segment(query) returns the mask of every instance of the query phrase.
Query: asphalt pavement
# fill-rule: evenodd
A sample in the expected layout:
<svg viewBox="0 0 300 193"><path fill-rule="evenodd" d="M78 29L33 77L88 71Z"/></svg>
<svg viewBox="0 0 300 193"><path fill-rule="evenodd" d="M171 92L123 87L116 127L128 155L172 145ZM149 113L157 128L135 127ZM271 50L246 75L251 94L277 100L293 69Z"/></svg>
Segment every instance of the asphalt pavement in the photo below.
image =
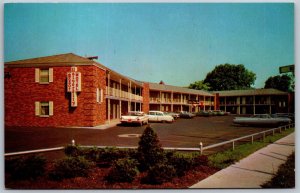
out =
<svg viewBox="0 0 300 193"><path fill-rule="evenodd" d="M241 160L237 163L226 168L203 180L197 183L189 188L201 188L208 189L212 188L216 189L237 188L261 188L261 185L270 180L277 172L280 165L286 162L287 158L295 151L295 132L261 149L245 158Z"/></svg>

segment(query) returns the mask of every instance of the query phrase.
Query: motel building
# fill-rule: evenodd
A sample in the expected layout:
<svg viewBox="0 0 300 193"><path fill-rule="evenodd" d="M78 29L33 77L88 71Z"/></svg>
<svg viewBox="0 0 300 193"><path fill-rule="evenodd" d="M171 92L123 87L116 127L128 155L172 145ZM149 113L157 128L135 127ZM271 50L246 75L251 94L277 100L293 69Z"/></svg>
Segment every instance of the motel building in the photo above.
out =
<svg viewBox="0 0 300 193"><path fill-rule="evenodd" d="M289 102L288 93L283 92L273 89L260 89L244 91L231 91L209 92L185 88L176 86L166 85L162 82L158 83L151 83L138 81L118 73L95 61L96 57L82 57L71 53L57 55L7 62L6 61L4 70L5 74L4 78L5 100L5 126L32 126L37 127L54 126L65 127L63 126L91 127L108 124L114 122L118 122L121 116L125 114L129 111L142 111L147 113L150 110L156 110L177 112L181 111L198 112L202 110L212 110L219 109L236 114L248 114L282 112L289 112L288 106Z"/></svg>
<svg viewBox="0 0 300 193"><path fill-rule="evenodd" d="M289 93L280 91L276 89L253 89L251 90L241 90L219 91L215 91L219 109L234 114L266 114L283 113L292 112L291 105L291 96Z"/></svg>

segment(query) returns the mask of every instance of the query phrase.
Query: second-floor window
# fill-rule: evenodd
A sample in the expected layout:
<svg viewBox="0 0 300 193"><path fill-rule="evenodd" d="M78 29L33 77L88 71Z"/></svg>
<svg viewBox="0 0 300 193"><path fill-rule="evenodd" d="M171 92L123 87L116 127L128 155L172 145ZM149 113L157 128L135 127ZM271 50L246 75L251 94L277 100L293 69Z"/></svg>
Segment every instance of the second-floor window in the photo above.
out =
<svg viewBox="0 0 300 193"><path fill-rule="evenodd" d="M46 84L52 82L53 82L53 68L36 68L35 71L35 82L37 82L41 84Z"/></svg>

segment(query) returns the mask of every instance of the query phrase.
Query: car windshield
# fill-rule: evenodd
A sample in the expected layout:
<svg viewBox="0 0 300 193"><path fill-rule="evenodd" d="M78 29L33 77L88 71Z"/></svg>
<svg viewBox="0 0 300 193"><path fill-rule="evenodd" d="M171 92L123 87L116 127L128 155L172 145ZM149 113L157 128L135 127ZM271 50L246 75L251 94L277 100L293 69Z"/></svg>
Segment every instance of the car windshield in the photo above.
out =
<svg viewBox="0 0 300 193"><path fill-rule="evenodd" d="M141 112L130 112L126 115L131 116L143 116L143 113Z"/></svg>

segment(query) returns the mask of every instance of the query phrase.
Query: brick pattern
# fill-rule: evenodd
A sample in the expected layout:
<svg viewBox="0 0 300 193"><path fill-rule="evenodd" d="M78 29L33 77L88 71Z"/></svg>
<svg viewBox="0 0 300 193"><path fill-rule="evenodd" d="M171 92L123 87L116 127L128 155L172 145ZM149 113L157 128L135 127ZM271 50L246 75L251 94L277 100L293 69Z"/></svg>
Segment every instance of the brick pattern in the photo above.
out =
<svg viewBox="0 0 300 193"><path fill-rule="evenodd" d="M149 83L143 83L143 88L142 92L143 100L142 111L146 113L150 112L149 111L149 108L150 96Z"/></svg>
<svg viewBox="0 0 300 193"><path fill-rule="evenodd" d="M27 68L6 68L4 72L10 72L11 76L10 78L5 78L5 124L8 126L36 126L40 127L51 126L93 126L105 123L105 105L106 107L105 100L100 104L96 104L96 90L97 86L103 89L103 94L105 91L105 71L95 66L78 66L78 70L82 75L82 92L78 93L78 107L70 107L70 100L71 94L67 92L66 83L67 72L71 71L71 67L53 67L53 83L43 84L35 83L35 68L31 67ZM53 116L47 117L41 117L35 116L35 101L53 101L54 105Z"/></svg>

